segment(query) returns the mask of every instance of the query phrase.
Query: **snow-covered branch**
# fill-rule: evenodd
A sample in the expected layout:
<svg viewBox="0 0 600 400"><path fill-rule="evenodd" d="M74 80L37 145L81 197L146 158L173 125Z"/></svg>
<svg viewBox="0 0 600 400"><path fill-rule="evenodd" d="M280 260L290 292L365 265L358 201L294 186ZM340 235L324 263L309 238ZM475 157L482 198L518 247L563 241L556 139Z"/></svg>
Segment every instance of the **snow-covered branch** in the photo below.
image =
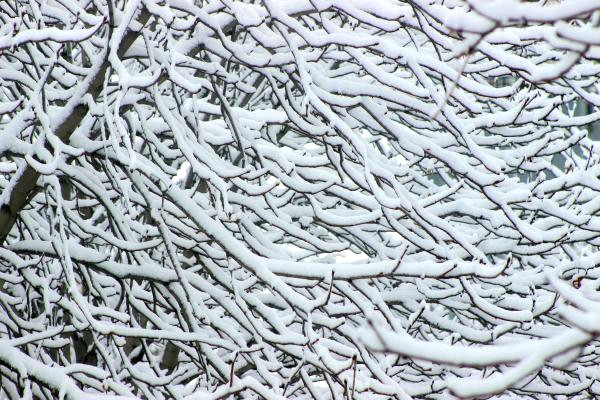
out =
<svg viewBox="0 0 600 400"><path fill-rule="evenodd" d="M541 399L548 395L599 396L597 344L600 276L599 147L600 6L596 0L531 1L435 0L263 0L14 1L0 3L0 398L199 398L334 399L487 397L501 393Z"/></svg>

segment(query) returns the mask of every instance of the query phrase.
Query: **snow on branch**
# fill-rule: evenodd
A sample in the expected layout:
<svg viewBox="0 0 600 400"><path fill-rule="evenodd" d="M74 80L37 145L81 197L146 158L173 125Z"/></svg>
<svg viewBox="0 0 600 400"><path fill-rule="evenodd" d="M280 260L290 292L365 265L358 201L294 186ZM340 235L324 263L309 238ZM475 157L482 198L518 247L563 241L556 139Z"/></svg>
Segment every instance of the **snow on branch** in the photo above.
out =
<svg viewBox="0 0 600 400"><path fill-rule="evenodd" d="M146 399L297 398L302 399L531 398L600 396L597 347L600 328L600 238L600 143L600 4L594 0L531 1L437 0L216 0L54 1L0 1L0 398Z"/></svg>

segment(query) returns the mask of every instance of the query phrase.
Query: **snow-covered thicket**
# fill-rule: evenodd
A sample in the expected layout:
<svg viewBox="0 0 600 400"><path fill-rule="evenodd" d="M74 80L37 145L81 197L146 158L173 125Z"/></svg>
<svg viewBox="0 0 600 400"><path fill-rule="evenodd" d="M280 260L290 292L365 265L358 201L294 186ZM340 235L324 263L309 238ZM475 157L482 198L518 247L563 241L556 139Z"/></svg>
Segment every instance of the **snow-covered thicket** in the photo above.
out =
<svg viewBox="0 0 600 400"><path fill-rule="evenodd" d="M220 398L389 399L468 397L512 395L542 399L557 395L586 398L600 393L596 335L600 330L600 196L598 145L588 138L587 128L600 118L600 4L597 0L529 1L503 0L126 0L7 0L0 7L0 398L71 398L216 399Z"/></svg>

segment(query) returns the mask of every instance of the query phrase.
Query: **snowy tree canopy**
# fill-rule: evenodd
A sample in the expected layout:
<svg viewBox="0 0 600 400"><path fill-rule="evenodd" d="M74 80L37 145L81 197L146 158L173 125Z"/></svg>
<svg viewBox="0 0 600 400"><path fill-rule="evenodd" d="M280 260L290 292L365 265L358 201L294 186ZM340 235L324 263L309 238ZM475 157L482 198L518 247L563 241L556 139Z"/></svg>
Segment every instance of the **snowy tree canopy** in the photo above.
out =
<svg viewBox="0 0 600 400"><path fill-rule="evenodd" d="M600 331L600 168L598 146L587 131L600 117L600 2L596 0L208 0L5 0L0 5L0 399L227 399L390 399L471 397L586 398L600 395L597 336Z"/></svg>

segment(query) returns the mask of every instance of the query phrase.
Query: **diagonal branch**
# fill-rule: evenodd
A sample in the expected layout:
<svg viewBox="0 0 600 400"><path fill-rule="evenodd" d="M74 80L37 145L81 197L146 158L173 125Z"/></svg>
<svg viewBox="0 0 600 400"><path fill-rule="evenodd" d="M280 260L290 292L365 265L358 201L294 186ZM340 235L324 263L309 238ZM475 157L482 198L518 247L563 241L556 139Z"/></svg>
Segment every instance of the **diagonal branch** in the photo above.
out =
<svg viewBox="0 0 600 400"><path fill-rule="evenodd" d="M0 244L4 244L17 219L18 214L29 202L35 192L40 173L25 162L13 177L13 181L8 185L12 189L4 203L0 207ZM88 111L88 105L80 100L84 95L89 94L95 99L100 93L103 85L106 72L110 63L108 59L109 51L108 44L99 63L93 70L92 74L83 82L77 96L73 96L68 116L59 124L54 133L63 143L68 143L70 137L85 117ZM119 57L123 56L141 32L130 31L123 37L117 53ZM151 15L144 7L138 20L141 25L145 25ZM110 42L110 33L108 39ZM66 108L69 109L69 103Z"/></svg>

